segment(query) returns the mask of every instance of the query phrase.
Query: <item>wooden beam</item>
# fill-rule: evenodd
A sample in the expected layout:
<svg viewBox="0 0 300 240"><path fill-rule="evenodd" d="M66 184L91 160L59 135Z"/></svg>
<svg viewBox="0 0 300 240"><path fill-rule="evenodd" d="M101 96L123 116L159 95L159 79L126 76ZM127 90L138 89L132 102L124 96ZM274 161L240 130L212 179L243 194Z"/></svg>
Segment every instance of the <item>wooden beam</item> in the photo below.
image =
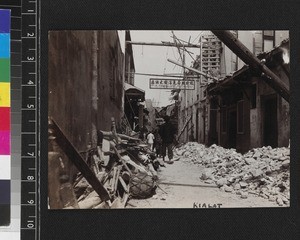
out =
<svg viewBox="0 0 300 240"><path fill-rule="evenodd" d="M53 128L53 134L57 143L82 174L84 177L98 194L102 201L106 201L110 200L110 197L107 191L83 159L80 154L73 145L68 139L60 128L55 121L51 118L50 119L50 124L49 128Z"/></svg>
<svg viewBox="0 0 300 240"><path fill-rule="evenodd" d="M140 45L157 46L163 46L176 47L193 48L201 48L201 46L200 45L192 44L177 44L170 42L153 43L149 42L148 43L146 42L140 42L126 41L126 44L136 45Z"/></svg>
<svg viewBox="0 0 300 240"><path fill-rule="evenodd" d="M189 67L186 66L180 63L174 61L170 59L168 59L166 60L174 64L182 67L194 72L199 74L207 78L210 78L215 80L218 81L218 78L211 76L199 70Z"/></svg>
<svg viewBox="0 0 300 240"><path fill-rule="evenodd" d="M225 45L243 61L251 67L257 70L261 73L263 73L261 78L271 87L283 98L288 102L290 97L289 86L286 86L280 78L272 71L259 59L233 34L229 31L221 30L211 30Z"/></svg>
<svg viewBox="0 0 300 240"><path fill-rule="evenodd" d="M182 73L181 75L174 75L158 74L142 73L136 73L132 72L132 74L138 75L151 76L165 77L168 78L183 78L183 77ZM184 77L189 78L197 78L200 76L196 75L187 75Z"/></svg>

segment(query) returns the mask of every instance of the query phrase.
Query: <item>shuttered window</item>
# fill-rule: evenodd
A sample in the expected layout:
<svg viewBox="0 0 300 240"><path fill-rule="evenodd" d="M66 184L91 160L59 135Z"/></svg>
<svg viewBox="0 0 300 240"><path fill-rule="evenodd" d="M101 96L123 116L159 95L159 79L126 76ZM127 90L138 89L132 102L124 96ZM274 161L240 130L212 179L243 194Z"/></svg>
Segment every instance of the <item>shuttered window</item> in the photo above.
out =
<svg viewBox="0 0 300 240"><path fill-rule="evenodd" d="M274 48L275 42L275 35L273 30L266 30L264 31L263 32L263 50L265 51L269 51Z"/></svg>

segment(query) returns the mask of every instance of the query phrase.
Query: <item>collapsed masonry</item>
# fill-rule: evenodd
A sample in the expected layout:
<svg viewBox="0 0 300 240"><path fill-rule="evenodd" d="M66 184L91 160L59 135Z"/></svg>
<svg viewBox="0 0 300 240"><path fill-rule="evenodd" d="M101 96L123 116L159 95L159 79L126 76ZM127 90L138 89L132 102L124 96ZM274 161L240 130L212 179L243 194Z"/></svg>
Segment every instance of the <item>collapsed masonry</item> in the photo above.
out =
<svg viewBox="0 0 300 240"><path fill-rule="evenodd" d="M290 166L290 149L285 147L272 149L270 146L259 148L255 148L243 155L239 153L234 149L226 149L215 144L209 147L194 142L190 142L176 149L177 155L182 156L184 160L204 167L202 174L199 178L206 183L215 183L221 190L238 194L243 198L247 198L248 194L253 194L265 198L272 202L276 201L279 206L288 206L290 201L290 174L289 170Z"/></svg>

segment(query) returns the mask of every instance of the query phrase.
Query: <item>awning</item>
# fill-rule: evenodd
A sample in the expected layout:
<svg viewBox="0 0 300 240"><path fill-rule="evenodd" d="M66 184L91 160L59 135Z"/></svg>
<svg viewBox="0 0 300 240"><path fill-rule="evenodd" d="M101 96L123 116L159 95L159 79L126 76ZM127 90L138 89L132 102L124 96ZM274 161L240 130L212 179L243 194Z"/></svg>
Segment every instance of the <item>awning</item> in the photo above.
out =
<svg viewBox="0 0 300 240"><path fill-rule="evenodd" d="M125 93L127 96L141 99L141 101L144 101L145 99L145 91L130 84L126 83L125 84L124 89L125 87Z"/></svg>
<svg viewBox="0 0 300 240"><path fill-rule="evenodd" d="M265 65L271 69L276 67L279 65L281 65L288 76L289 76L289 65L283 59L283 49L287 49L285 50L288 51L288 55L287 57L289 62L289 40L290 39L285 39L287 40L282 41L280 45L267 52L264 52L257 55L257 58L261 60L265 58ZM245 83L248 81L243 81L243 76L247 78L247 74L251 74L251 76L255 76L255 71L251 71L250 67L248 65L244 65L242 68L236 71L231 75L233 76L227 76L222 80L215 83L210 84L208 87L208 92L210 95L215 94L229 88L238 82L241 83Z"/></svg>
<svg viewBox="0 0 300 240"><path fill-rule="evenodd" d="M208 90L209 94L211 94L224 90L226 87L230 87L231 85L236 83L236 78L237 78L246 73L249 69L250 68L246 65L245 64L242 68L236 71L230 76L225 77L224 79L216 83L213 83L208 86Z"/></svg>

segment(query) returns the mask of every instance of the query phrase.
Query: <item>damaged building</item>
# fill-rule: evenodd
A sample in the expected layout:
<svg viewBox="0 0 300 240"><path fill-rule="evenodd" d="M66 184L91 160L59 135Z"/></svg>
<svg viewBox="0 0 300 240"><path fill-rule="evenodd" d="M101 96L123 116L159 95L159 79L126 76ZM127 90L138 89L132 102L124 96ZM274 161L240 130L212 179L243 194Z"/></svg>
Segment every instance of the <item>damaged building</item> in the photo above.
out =
<svg viewBox="0 0 300 240"><path fill-rule="evenodd" d="M110 129L111 121L112 116L118 121L121 119L123 110L123 91L123 56L117 31L51 31L49 34L49 57L48 70L49 74L48 78L49 86L49 116L53 117L62 127L76 148L80 150L85 150L88 145L97 142L94 135L96 129Z"/></svg>
<svg viewBox="0 0 300 240"><path fill-rule="evenodd" d="M126 119L126 126L131 126L132 130L137 125L142 123L142 117L143 109L139 106L139 102L144 101L145 92L139 89L134 86L134 63L131 45L125 46L125 41L130 40L130 31L49 31L49 57L48 70L49 74L48 78L49 86L49 116L56 120L64 130L76 148L83 150L90 144L94 145L97 141L96 132L97 129L109 130L111 125L111 117L114 117L118 126Z"/></svg>
<svg viewBox="0 0 300 240"><path fill-rule="evenodd" d="M187 107L182 109L181 113L185 115L185 119L190 118L191 130L185 136L189 136L193 133L195 138L200 142L208 145L215 144L228 148L234 148L241 152L245 152L252 148L264 146L279 147L288 146L289 142L290 128L290 124L289 103L285 100L272 88L264 81L265 76L258 71L254 70L247 65L233 53L222 43L221 51L217 51L218 55L210 56L221 61L216 64L219 69L214 68L212 75L216 76L220 75L219 81L214 81L208 80L200 82L202 85L197 95L191 93L189 98L185 99L183 94L183 101L188 102ZM234 33L238 38L243 43L256 54L259 59L264 62L266 66L280 78L283 85L288 88L289 84L289 48L288 31L235 31Z"/></svg>
<svg viewBox="0 0 300 240"><path fill-rule="evenodd" d="M235 148L241 152L245 152L250 149L262 146L280 147L289 145L290 125L289 103L281 97L253 71L246 66L230 76L215 84L208 85L208 93L211 99L210 102L213 107L220 107L219 113L210 119L210 128L219 131L210 131L213 139L222 146L228 148ZM283 60L283 51L289 51L289 41L285 41L277 48L267 53L263 53L258 56L261 59L265 59L267 66L283 81L285 85L289 85L289 64Z"/></svg>
<svg viewBox="0 0 300 240"><path fill-rule="evenodd" d="M48 135L48 180L49 208L53 209L70 208L90 208L97 206L97 208L110 208L125 207L129 196L142 197L146 195L153 195L155 191L155 169L157 165L154 154L140 146L140 139L123 134L122 124L129 128L140 128L144 126L144 106L145 92L134 86L134 65L132 48L129 44L126 48L126 41L130 40L130 31L50 31L49 36L49 55L48 74L49 90ZM151 187L143 188L139 185L145 182L145 175L147 178L146 183L152 183ZM140 175L141 170L144 175Z"/></svg>

